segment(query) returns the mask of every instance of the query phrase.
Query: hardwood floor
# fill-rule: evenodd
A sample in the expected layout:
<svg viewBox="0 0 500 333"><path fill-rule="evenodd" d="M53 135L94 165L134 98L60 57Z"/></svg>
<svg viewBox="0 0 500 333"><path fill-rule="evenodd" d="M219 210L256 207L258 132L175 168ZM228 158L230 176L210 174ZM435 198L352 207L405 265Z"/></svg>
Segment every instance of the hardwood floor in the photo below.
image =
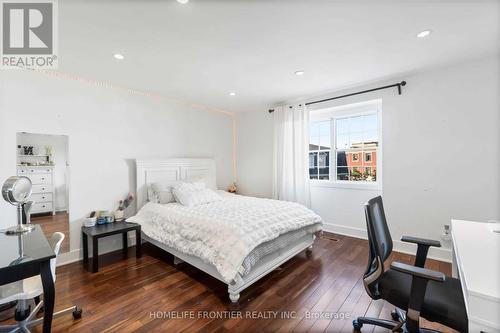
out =
<svg viewBox="0 0 500 333"><path fill-rule="evenodd" d="M49 215L45 214L31 217L31 221L33 224L37 224L41 225L44 233L47 237L51 237L54 232L61 232L65 234L65 237L61 246L60 252L64 253L69 251L70 238L69 235L69 214L66 212L58 212L54 215Z"/></svg>
<svg viewBox="0 0 500 333"><path fill-rule="evenodd" d="M92 274L85 270L81 262L57 268L56 293L56 311L74 304L84 308L83 319L74 322L71 315L54 320L53 332L303 332L352 332L351 320L355 317L365 314L376 317L390 318L391 305L383 301L372 301L365 292L361 279L366 263L368 250L367 241L337 235L338 242L324 238L317 240L312 254L301 253L278 269L243 292L239 303L234 305L229 302L225 285L204 273L184 263L174 267L172 257L159 251L149 244L145 244L143 257L137 260L130 248L128 259L122 260L120 252L102 256L99 273ZM447 263L430 260L427 266L432 269L441 271L449 275L452 267ZM411 263L411 256L394 252L391 259ZM389 332L370 326L365 326L362 332ZM431 322L424 326L440 329L446 332L454 332ZM209 318L218 314L220 316L233 316L233 318ZM246 318L265 314L266 318ZM169 315L177 315L176 319L165 319ZM39 326L34 332L42 331Z"/></svg>

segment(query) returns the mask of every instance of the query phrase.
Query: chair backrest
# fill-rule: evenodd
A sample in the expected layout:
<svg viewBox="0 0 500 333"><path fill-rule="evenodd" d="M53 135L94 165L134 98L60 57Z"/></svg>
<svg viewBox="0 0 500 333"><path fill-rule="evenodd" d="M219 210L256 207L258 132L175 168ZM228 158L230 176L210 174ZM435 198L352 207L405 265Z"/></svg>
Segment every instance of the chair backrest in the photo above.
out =
<svg viewBox="0 0 500 333"><path fill-rule="evenodd" d="M56 272L55 274L56 268L56 262L58 254L59 254L61 245L65 237L64 233L59 232L55 232L51 237L49 240L49 243L53 250L56 255L56 258L52 259L51 260L50 264L51 266L51 270L54 282L55 282L56 278Z"/></svg>
<svg viewBox="0 0 500 333"><path fill-rule="evenodd" d="M375 299L379 298L379 295L377 283L384 272L384 263L392 252L393 245L391 236L387 224L381 195L371 199L364 206L369 244L370 252L370 256L367 269L364 275L364 282L365 288L370 296Z"/></svg>

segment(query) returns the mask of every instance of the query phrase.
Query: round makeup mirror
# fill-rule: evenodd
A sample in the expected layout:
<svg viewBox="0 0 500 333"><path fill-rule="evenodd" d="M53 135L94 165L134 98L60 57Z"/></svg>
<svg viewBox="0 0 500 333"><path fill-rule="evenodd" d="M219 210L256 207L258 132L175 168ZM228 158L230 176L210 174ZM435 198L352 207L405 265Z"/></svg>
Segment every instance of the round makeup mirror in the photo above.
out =
<svg viewBox="0 0 500 333"><path fill-rule="evenodd" d="M7 179L3 185L2 190L2 195L5 200L15 206L22 204L26 202L30 196L32 191L32 185L31 181L28 177L20 176L12 176Z"/></svg>
<svg viewBox="0 0 500 333"><path fill-rule="evenodd" d="M6 234L19 234L31 231L34 227L30 224L23 224L22 209L23 211L23 204L27 202L32 192L32 185L31 181L28 177L20 176L12 176L7 179L4 183L2 187L2 195L5 200L13 205L17 206L18 216L18 221L17 225L6 230Z"/></svg>

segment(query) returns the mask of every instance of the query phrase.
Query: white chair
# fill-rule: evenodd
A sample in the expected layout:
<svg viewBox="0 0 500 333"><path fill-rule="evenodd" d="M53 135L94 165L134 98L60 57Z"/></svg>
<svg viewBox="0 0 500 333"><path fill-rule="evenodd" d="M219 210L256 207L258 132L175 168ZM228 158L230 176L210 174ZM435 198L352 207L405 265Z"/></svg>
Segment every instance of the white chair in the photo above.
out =
<svg viewBox="0 0 500 333"><path fill-rule="evenodd" d="M17 301L15 317L17 323L12 325L4 325L0 326L0 332L30 332L28 328L43 323L43 318L37 318L36 316L43 306L43 301L38 301L34 309L30 313L30 307L27 303L33 299L38 299L43 293L43 288L40 275L11 283L6 285L0 286L0 305ZM57 257L62 242L65 236L60 232L55 232L49 240L49 242ZM53 318L72 312L75 320L81 318L82 310L74 306L54 313ZM50 262L53 279L56 280L56 276L55 272L56 266L56 257Z"/></svg>

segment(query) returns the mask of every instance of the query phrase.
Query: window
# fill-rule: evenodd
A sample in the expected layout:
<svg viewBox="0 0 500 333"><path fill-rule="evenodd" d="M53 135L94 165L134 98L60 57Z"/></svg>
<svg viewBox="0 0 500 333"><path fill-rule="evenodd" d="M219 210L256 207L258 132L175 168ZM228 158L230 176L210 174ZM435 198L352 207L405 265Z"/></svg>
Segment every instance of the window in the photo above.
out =
<svg viewBox="0 0 500 333"><path fill-rule="evenodd" d="M316 116L315 111L311 112L309 155L309 172L311 180L326 180L337 183L377 183L377 170L380 158L376 158L379 152L379 102L375 103L371 102L360 106L347 106L326 110L320 110Z"/></svg>
<svg viewBox="0 0 500 333"><path fill-rule="evenodd" d="M372 159L370 158L372 157L371 152L366 152L365 155L365 162L371 162Z"/></svg>
<svg viewBox="0 0 500 333"><path fill-rule="evenodd" d="M331 121L327 120L327 121L312 122L310 129L309 158L309 169L310 179L319 179L326 180L330 179L330 160L331 138Z"/></svg>
<svg viewBox="0 0 500 333"><path fill-rule="evenodd" d="M314 168L315 164L314 156L315 155L309 154L309 169L310 169Z"/></svg>

